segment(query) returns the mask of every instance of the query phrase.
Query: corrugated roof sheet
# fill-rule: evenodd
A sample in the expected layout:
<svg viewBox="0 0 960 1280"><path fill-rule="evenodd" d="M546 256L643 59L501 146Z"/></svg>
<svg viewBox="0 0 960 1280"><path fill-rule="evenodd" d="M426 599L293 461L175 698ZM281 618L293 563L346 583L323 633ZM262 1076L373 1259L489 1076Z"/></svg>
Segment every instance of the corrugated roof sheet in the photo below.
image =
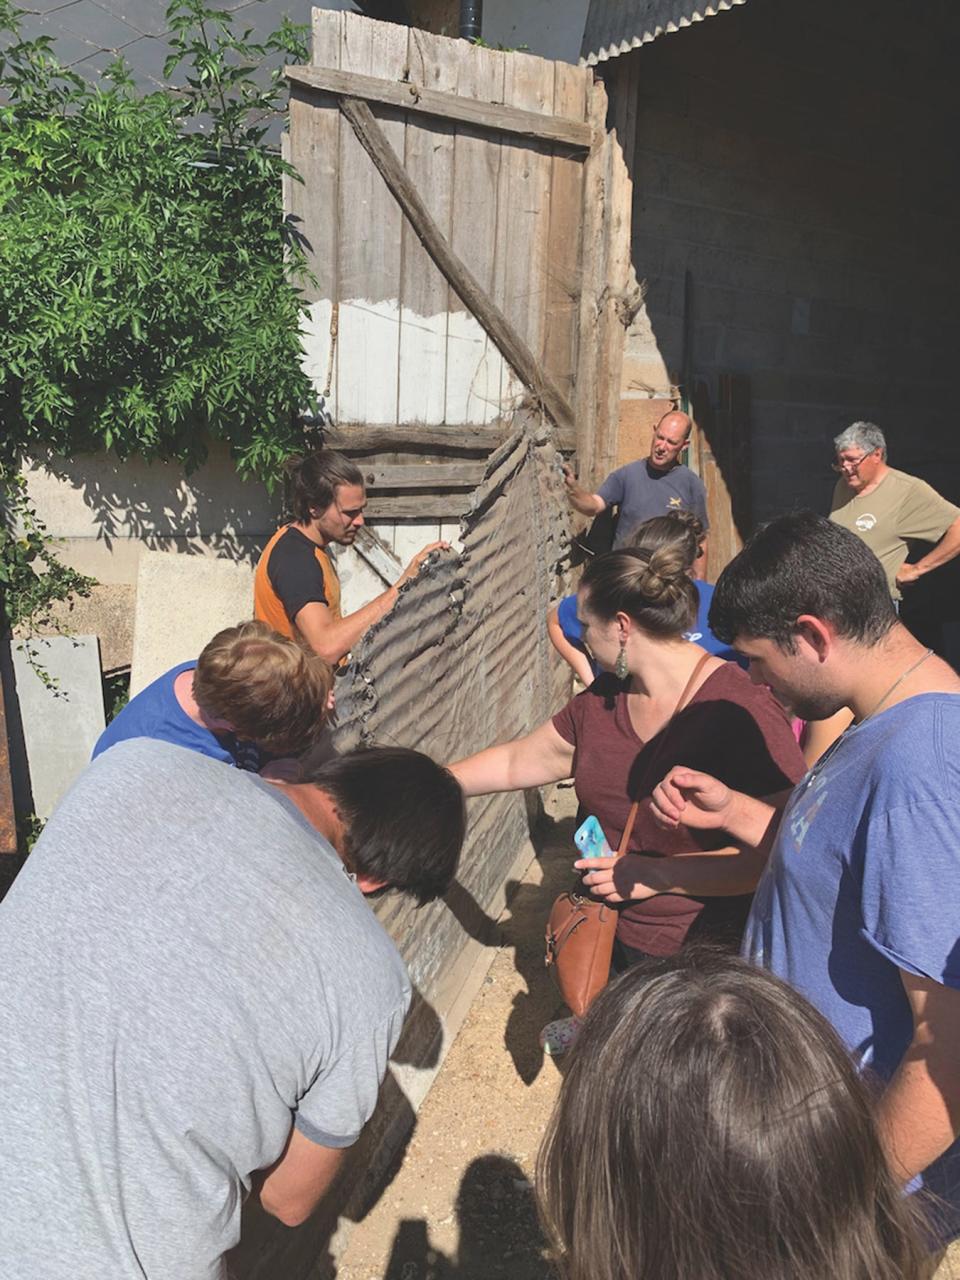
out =
<svg viewBox="0 0 960 1280"><path fill-rule="evenodd" d="M591 0L587 16L581 50L581 64L594 65L651 42L663 34L674 32L746 2L746 0Z"/></svg>
<svg viewBox="0 0 960 1280"><path fill-rule="evenodd" d="M550 426L531 420L489 457L485 477L462 521L462 556L440 555L403 588L396 607L364 637L345 676L338 682L336 746L341 751L369 742L415 747L446 763L531 730L561 707L569 695L569 676L554 657L546 633L547 608L563 588L570 534L567 505ZM418 991L429 1002L465 941L466 918L483 918L528 838L528 820L523 793L478 798L469 802L469 832L453 895L420 911L395 894L378 903L378 914L398 944Z"/></svg>

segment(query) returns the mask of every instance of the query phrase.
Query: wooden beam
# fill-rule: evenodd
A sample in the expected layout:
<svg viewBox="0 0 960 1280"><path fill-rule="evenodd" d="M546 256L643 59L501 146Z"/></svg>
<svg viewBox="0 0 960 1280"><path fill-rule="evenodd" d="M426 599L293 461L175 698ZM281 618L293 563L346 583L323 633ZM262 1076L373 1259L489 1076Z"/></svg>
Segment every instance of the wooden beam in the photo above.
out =
<svg viewBox="0 0 960 1280"><path fill-rule="evenodd" d="M445 463L391 464L378 463L368 466L360 465L367 489L377 490L388 489L453 489L474 488L483 480L487 465L482 462L472 463Z"/></svg>
<svg viewBox="0 0 960 1280"><path fill-rule="evenodd" d="M404 212L427 251L467 308L476 318L525 385L537 399L558 427L573 429L574 417L572 406L544 371L527 345L459 257L455 254L424 204L402 164L390 145L366 102L343 96L340 100L340 108Z"/></svg>
<svg viewBox="0 0 960 1280"><path fill-rule="evenodd" d="M402 571L403 566L400 560L372 529L365 525L358 530L353 546L354 550L382 580L388 586L393 584Z"/></svg>
<svg viewBox="0 0 960 1280"><path fill-rule="evenodd" d="M418 520L441 519L457 519L467 510L469 503L469 493L455 491L444 494L423 495L395 494L376 494L369 497L363 512L366 519L414 519Z"/></svg>
<svg viewBox="0 0 960 1280"><path fill-rule="evenodd" d="M588 152L593 140L593 129L588 123L570 118L551 116L498 103L483 102L429 89L411 82L392 81L318 66L287 66L284 73L292 82L308 89L378 104L538 140L563 144L578 151Z"/></svg>
<svg viewBox="0 0 960 1280"><path fill-rule="evenodd" d="M411 448L434 449L455 449L469 451L493 451L505 440L511 429L502 420L488 425L439 426L426 426L418 424L389 424L347 423L322 428L324 443L348 454L361 450L375 450L383 452L402 452Z"/></svg>

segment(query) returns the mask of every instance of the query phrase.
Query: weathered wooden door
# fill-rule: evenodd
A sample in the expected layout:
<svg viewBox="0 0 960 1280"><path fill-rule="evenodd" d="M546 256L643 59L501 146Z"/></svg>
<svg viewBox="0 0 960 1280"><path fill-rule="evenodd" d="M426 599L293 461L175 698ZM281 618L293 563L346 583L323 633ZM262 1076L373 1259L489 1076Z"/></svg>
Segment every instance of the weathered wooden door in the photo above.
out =
<svg viewBox="0 0 960 1280"><path fill-rule="evenodd" d="M629 181L618 148L605 131L606 95L590 69L485 47L347 13L314 10L312 65L287 69L291 82L289 157L304 181L287 183L287 203L308 244L315 280L304 338L307 364L345 441L380 441L393 459L377 470L370 511L384 517L410 515L402 490L424 479L403 449L427 441L432 493L463 485L463 457L451 459L445 446L467 448L496 443L496 427L524 399L538 403L555 422L564 449L578 449L583 475L601 478L615 460L623 301L629 290Z"/></svg>

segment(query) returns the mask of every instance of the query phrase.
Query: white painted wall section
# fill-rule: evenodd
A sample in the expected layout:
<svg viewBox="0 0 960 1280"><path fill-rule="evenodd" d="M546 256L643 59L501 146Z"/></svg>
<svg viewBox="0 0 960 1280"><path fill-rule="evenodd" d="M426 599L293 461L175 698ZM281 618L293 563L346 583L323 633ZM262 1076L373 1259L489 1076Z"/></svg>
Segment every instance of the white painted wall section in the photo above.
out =
<svg viewBox="0 0 960 1280"><path fill-rule="evenodd" d="M319 392L325 395L335 422L381 424L408 423L466 425L486 424L513 411L521 386L477 320L464 310L421 316L393 299L377 302L356 299L339 303L335 337L332 322L333 306L329 300L317 300L304 315L301 328L304 353L303 367Z"/></svg>

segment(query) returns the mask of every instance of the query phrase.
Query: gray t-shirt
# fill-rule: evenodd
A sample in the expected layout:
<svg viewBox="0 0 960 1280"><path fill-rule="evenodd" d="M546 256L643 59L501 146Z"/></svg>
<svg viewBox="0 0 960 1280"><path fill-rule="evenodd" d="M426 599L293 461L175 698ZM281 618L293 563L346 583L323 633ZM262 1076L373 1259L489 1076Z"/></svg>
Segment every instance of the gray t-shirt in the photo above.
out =
<svg viewBox="0 0 960 1280"><path fill-rule="evenodd" d="M667 514L672 510L688 510L698 516L706 533L708 526L705 488L699 477L685 465L678 465L667 471L658 471L650 467L646 458L616 469L603 483L597 492L609 506L618 506L620 511L613 549L628 545L637 526L649 518Z"/></svg>
<svg viewBox="0 0 960 1280"><path fill-rule="evenodd" d="M411 996L402 960L332 849L280 792L255 777L167 743L137 739L120 743L88 766L55 812L0 910L0 1271L5 1280L206 1280L225 1275L223 1255L239 1238L241 1201L254 1173L280 1157L293 1123L310 1140L332 1148L352 1144L371 1112Z"/></svg>

